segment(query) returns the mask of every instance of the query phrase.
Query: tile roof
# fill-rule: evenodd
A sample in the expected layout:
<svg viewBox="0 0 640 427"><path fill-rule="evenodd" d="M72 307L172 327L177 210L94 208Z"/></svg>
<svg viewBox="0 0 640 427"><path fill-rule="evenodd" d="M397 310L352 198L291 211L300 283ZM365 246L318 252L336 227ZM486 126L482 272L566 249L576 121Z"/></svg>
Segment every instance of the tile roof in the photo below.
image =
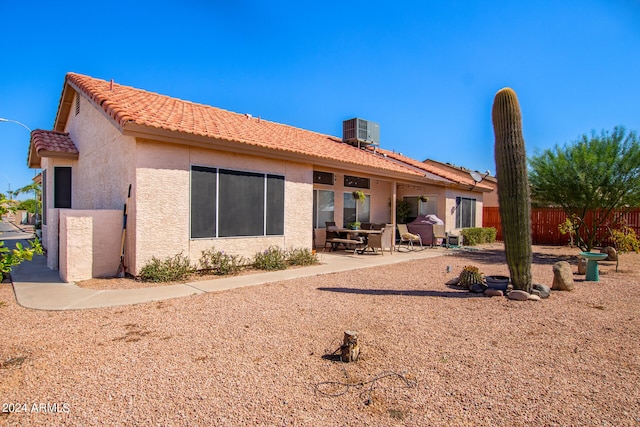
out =
<svg viewBox="0 0 640 427"><path fill-rule="evenodd" d="M78 150L68 133L36 129L31 132L31 143L28 162L30 166L33 167L39 167L39 163L36 158L36 157L57 157L77 159L79 154ZM31 165L37 163L36 166Z"/></svg>
<svg viewBox="0 0 640 427"><path fill-rule="evenodd" d="M491 191L493 188L484 184L475 182L469 173L454 170L445 166L440 167L431 163L421 162L398 153L383 149L378 149L379 152L386 155L390 158L400 161L419 169L439 176L448 180L456 182L463 185L468 185L476 188L480 190Z"/></svg>
<svg viewBox="0 0 640 427"><path fill-rule="evenodd" d="M415 177L421 174L403 165L391 163L380 157L342 142L340 138L322 134L266 120L228 111L207 105L199 104L74 73L68 73L65 80L75 89L79 90L99 106L124 130L132 124L169 131L223 140L280 151L288 152L350 164L397 172Z"/></svg>
<svg viewBox="0 0 640 427"><path fill-rule="evenodd" d="M349 164L376 169L380 172L389 171L406 175L408 179L422 178L433 182L466 184L453 174L448 174L446 170L424 164L416 160L385 150L375 153L370 150L363 150L342 142L340 138L241 114L206 105L191 102L75 73L67 73L66 82L75 90L83 93L106 113L123 131L139 126L182 134L199 136L257 147L343 163L347 168ZM427 173L438 175L433 177Z"/></svg>

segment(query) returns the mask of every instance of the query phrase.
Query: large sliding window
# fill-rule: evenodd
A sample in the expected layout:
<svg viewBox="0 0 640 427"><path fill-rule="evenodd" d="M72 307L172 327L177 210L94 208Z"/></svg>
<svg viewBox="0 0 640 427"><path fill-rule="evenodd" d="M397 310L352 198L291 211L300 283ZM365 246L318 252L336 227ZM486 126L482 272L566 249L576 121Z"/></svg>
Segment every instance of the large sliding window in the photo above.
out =
<svg viewBox="0 0 640 427"><path fill-rule="evenodd" d="M315 228L325 228L326 224L324 223L334 221L334 192L326 190L313 190L313 223Z"/></svg>
<svg viewBox="0 0 640 427"><path fill-rule="evenodd" d="M199 166L191 166L191 238L200 238L280 235L284 234L284 176Z"/></svg>
<svg viewBox="0 0 640 427"><path fill-rule="evenodd" d="M403 200L409 204L410 210L407 221L409 222L411 221L420 215L431 215L429 214L437 215L437 195L429 195L426 202L420 200L420 196L404 196Z"/></svg>
<svg viewBox="0 0 640 427"><path fill-rule="evenodd" d="M352 223L357 221L361 223L365 223L370 222L370 195L366 195L365 200L361 202L353 198L353 193L344 193L343 200L343 226L347 227Z"/></svg>
<svg viewBox="0 0 640 427"><path fill-rule="evenodd" d="M475 227L476 209L476 199L470 198L460 197L456 197L456 228L462 228Z"/></svg>

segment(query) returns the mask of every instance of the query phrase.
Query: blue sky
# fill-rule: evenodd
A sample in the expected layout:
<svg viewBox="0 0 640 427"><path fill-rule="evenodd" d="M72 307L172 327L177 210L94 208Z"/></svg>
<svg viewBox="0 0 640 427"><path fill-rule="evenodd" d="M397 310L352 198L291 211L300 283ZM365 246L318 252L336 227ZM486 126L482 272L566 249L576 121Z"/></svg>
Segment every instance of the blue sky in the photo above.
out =
<svg viewBox="0 0 640 427"><path fill-rule="evenodd" d="M523 128L528 154L576 139L579 135L620 125L640 132L640 2L635 0L390 2L386 1L261 2L248 0L114 3L77 1L0 1L0 117L19 121L31 128L52 129L65 75L71 71L221 108L340 137L343 120L358 117L380 123L381 146L421 160L428 158L478 170L495 172L491 107L495 93L504 86L512 87L518 95L523 115ZM29 136L27 130L13 123L0 123L0 193L29 184L35 172L25 166Z"/></svg>

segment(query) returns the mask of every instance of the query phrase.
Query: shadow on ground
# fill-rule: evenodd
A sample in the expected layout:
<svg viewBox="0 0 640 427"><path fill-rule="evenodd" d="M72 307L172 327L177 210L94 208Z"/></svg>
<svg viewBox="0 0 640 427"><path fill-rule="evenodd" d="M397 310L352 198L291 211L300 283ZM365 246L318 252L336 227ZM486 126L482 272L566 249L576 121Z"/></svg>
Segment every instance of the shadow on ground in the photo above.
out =
<svg viewBox="0 0 640 427"><path fill-rule="evenodd" d="M454 256L472 261L478 264L494 264L501 263L506 264L506 256L503 248L499 248L497 249L467 250L458 250ZM532 257L532 263L535 264L552 265L559 261L566 261L571 263L576 257L572 255L563 255L548 253L537 252L534 250Z"/></svg>
<svg viewBox="0 0 640 427"><path fill-rule="evenodd" d="M400 290L378 289L364 289L356 288L334 287L319 287L318 290L331 292L357 294L364 295L389 296L406 296L429 297L454 298L472 298L483 297L483 294L473 294L463 290L455 291L450 291L416 290Z"/></svg>

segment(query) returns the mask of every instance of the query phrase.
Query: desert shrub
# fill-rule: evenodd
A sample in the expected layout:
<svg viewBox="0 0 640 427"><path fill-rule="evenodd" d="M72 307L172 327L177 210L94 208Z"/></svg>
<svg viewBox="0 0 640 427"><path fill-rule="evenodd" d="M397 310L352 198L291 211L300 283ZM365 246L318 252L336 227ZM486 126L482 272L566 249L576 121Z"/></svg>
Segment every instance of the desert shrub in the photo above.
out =
<svg viewBox="0 0 640 427"><path fill-rule="evenodd" d="M473 246L478 244L487 243L491 243L495 241L497 233L497 231L494 227L490 227L484 228L474 227L476 228L467 228L463 229L460 233L464 239L464 244L468 246Z"/></svg>
<svg viewBox="0 0 640 427"><path fill-rule="evenodd" d="M34 240L29 241L30 247L26 249L19 241L15 245L15 249L10 249L5 246L3 241L0 241L0 274L2 281L6 279L12 270L12 268L18 265L24 261L31 261L34 254L43 255L43 249L39 241L36 237Z"/></svg>
<svg viewBox="0 0 640 427"><path fill-rule="evenodd" d="M154 257L146 264L142 268L140 272L140 278L144 281L157 283L162 282L178 281L187 279L194 271L194 269L191 265L188 258L181 253L172 257L168 257L163 260Z"/></svg>
<svg viewBox="0 0 640 427"><path fill-rule="evenodd" d="M218 275L232 275L237 274L244 268L246 263L244 258L238 255L233 255L227 254L223 251L217 251L213 248L202 251L199 263L200 272L212 273Z"/></svg>
<svg viewBox="0 0 640 427"><path fill-rule="evenodd" d="M318 264L319 261L316 254L312 252L312 250L308 248L293 248L287 252L287 260L289 265L300 266L304 266Z"/></svg>
<svg viewBox="0 0 640 427"><path fill-rule="evenodd" d="M269 271L274 270L281 270L287 268L287 255L284 250L276 246L272 246L262 252L259 252L254 255L253 261L253 265L256 269L267 270Z"/></svg>

